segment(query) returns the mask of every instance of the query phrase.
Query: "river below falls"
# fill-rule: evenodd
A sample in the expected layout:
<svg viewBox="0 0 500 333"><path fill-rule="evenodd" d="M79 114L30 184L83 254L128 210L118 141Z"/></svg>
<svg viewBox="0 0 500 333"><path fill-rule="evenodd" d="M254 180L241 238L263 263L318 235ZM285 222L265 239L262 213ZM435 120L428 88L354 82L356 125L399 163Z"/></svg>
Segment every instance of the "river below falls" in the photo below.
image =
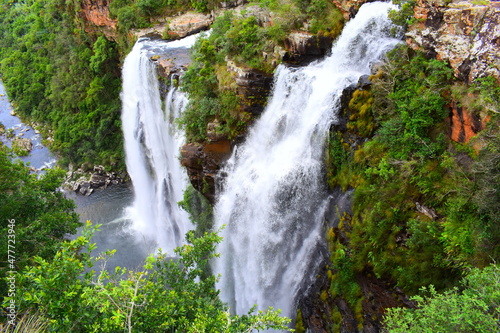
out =
<svg viewBox="0 0 500 333"><path fill-rule="evenodd" d="M127 217L127 209L133 202L133 191L130 184L119 184L111 186L106 189L97 190L90 196L84 196L71 192L65 191L66 196L74 201L76 205L76 211L80 216L80 222L85 223L88 219L94 224L101 224L100 230L95 233L92 241L98 246L93 252L94 256L106 250L117 249L115 255L108 261L107 268L112 269L117 266L127 267L131 269L140 267L148 254L154 251L153 247L133 234L128 227L131 221ZM18 157L26 164L42 173L45 168L54 166L56 162L56 157L47 147L42 144L42 137L30 126L23 123L19 117L11 114L13 108L8 99L3 83L0 80L0 123L4 125L5 130L12 129L15 135L30 139L33 144L33 150L26 156ZM1 135L0 140L11 148L11 140L5 135ZM70 236L73 238L79 235L80 231L76 235Z"/></svg>
<svg viewBox="0 0 500 333"><path fill-rule="evenodd" d="M135 235L135 231L130 229L131 220L127 216L127 208L133 203L133 191L130 183L125 183L94 191L92 195L88 196L84 196L71 192L66 192L66 196L74 201L77 207L76 211L80 216L80 221L84 223L89 220L94 224L102 225L94 235L92 241L98 246L93 252L94 255L107 250L115 249L116 253L108 262L107 269L112 270L117 266L126 267L130 269L140 268L144 260L150 253L154 252L155 247L145 240Z"/></svg>

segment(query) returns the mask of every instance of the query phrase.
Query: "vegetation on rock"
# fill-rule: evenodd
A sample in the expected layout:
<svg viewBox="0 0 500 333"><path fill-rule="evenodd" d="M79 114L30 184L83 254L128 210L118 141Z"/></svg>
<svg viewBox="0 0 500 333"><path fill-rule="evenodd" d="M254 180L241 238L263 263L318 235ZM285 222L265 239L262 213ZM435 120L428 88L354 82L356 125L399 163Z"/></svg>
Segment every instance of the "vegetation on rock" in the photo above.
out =
<svg viewBox="0 0 500 333"><path fill-rule="evenodd" d="M281 0L261 1L260 6L271 11L272 23L266 23L251 13L243 11L238 14L228 11L217 18L212 26L212 32L208 37L199 40L193 48L192 57L193 61L184 77L182 85L184 90L189 93L190 103L180 121L187 134L188 141L205 141L207 137L207 125L216 119L220 125L218 132L232 140L243 132L252 120L252 114L240 111L241 97L234 82L236 74L229 68L228 61L232 61L241 68L267 73L271 73L282 57L277 52L283 45L288 32L303 27L308 21L309 31L315 34L336 37L342 29L344 20L341 14L330 2L322 0L292 2Z"/></svg>
<svg viewBox="0 0 500 333"><path fill-rule="evenodd" d="M385 319L385 326L389 333L438 332L497 332L500 328L500 273L500 268L495 264L482 269L472 269L462 281L462 290L454 288L440 294L431 286L420 291L425 295L411 298L417 303L416 309L393 308L389 309Z"/></svg>
<svg viewBox="0 0 500 333"><path fill-rule="evenodd" d="M500 260L500 150L500 89L497 81L488 77L470 83L458 82L448 64L401 46L389 54L386 61L371 77L372 86L354 91L346 108L346 131L332 130L325 155L326 177L331 188L353 189L353 206L327 234L332 263L328 269L329 289L318 297L324 301L343 297L362 327L364 296L358 280L361 275L371 276L414 296L421 291L428 294L412 298L419 308L389 310L385 325L390 332L426 330L435 331L498 331L498 268L491 264ZM71 204L57 190L64 173L59 169L51 170L38 180L23 165L13 161L4 146L0 147L0 212L3 235L7 235L8 221L15 219L17 241L23 249L16 261L21 292L16 299L27 322L35 322L54 331L145 332L164 331L246 331L252 328L284 327L285 321L272 312L239 317L231 316L213 288L215 278L206 272L218 235L204 233L211 225L211 213L206 202L190 189L181 204L198 224L197 238L189 234L190 244L176 250L181 259L173 260L162 254L148 259L142 270L92 271L91 266L107 259L91 257L80 248L92 249L89 230L75 241L61 242L66 234L74 233L78 223ZM210 0L115 0L110 3L110 15L118 20L118 43L98 34L85 33L78 0L0 0L0 72L11 100L22 117L43 124L46 134L54 136L52 147L61 157L61 164L101 164L118 168L124 168L120 122L120 62L130 42L127 36L131 28L147 27L164 16L187 10L210 12L220 4ZM208 124L216 134L234 140L244 132L254 116L241 110L242 97L235 82L235 68L271 74L278 62L287 33L298 29L322 36L337 37L345 22L339 10L327 0L262 0L256 4L271 20L267 21L251 10L227 11L216 19L210 35L197 41L192 52L193 61L182 81L182 88L190 94L190 103L180 122L190 141L207 141ZM447 137L449 105L453 101L489 122L484 130L468 143L455 143ZM391 12L390 17L403 28L414 22L414 1L400 1L401 10ZM335 307L329 315L340 331L341 309ZM303 331L308 318L298 315L297 330ZM3 242L1 254L7 253L7 242ZM453 289L466 276L460 289ZM5 296L5 279L0 286Z"/></svg>
<svg viewBox="0 0 500 333"><path fill-rule="evenodd" d="M403 46L389 53L387 61L372 78L371 90L354 92L349 107L351 118L346 132L332 132L326 157L328 180L331 187L341 185L343 189L354 188L352 214L345 216L340 224L333 229L329 238L333 275L331 281L331 292L352 302L363 294L354 291L356 275L371 274L400 288L412 296L423 286L433 285L436 290L443 290L457 284L464 274L464 268L484 267L499 260L498 204L485 203L485 191L493 195L500 183L495 165L497 157L498 124L500 120L494 111L499 107L500 88L490 78L478 81L466 89L470 98L476 101L476 112L490 115L487 129L479 134L477 139L468 144L456 143L445 137L450 102L457 82L447 64L430 59ZM360 122L359 118L362 113L369 113L370 122ZM374 130L374 135L367 140L353 140L370 134ZM483 145L478 153L474 148L479 140ZM488 185L480 180L487 177Z"/></svg>

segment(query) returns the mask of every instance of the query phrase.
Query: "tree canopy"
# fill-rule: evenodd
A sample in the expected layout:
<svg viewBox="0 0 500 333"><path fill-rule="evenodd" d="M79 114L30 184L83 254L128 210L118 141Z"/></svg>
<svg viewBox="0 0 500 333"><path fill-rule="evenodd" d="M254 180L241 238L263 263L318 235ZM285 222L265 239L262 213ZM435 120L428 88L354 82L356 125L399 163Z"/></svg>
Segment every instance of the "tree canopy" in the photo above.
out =
<svg viewBox="0 0 500 333"><path fill-rule="evenodd" d="M0 225L2 241L0 242L1 266L0 277L4 279L7 271L18 271L33 264L34 255L47 259L53 257L59 249L60 243L66 235L75 233L80 223L77 215L74 211L74 202L65 198L63 194L58 189L62 182L65 172L60 169L48 169L46 173L39 177L35 174L31 174L28 168L20 160L12 161L12 156L7 147L0 143ZM1 279L0 290L2 297L6 295L5 282ZM13 259L9 263L9 258Z"/></svg>
<svg viewBox="0 0 500 333"><path fill-rule="evenodd" d="M38 321L47 323L49 330L57 332L236 332L249 332L273 328L283 330L288 330L286 325L289 319L279 316L279 312L272 309L256 312L254 308L246 315L239 316L230 314L228 307L220 300L218 291L213 287L216 279L213 275L206 276L203 272L203 268L210 259L216 256L214 252L216 244L222 239L215 233L208 233L196 239L193 231L187 234L187 244L176 249L174 257L160 252L147 258L142 269L134 270L117 267L113 273L105 269L106 261L115 251L109 251L98 257L91 257L90 252L96 247L90 240L93 233L97 228L88 223L79 238L63 243L60 249L52 259L35 258L36 264L23 270L17 275L19 292L15 299L21 313L38 316ZM92 267L99 267L98 273Z"/></svg>

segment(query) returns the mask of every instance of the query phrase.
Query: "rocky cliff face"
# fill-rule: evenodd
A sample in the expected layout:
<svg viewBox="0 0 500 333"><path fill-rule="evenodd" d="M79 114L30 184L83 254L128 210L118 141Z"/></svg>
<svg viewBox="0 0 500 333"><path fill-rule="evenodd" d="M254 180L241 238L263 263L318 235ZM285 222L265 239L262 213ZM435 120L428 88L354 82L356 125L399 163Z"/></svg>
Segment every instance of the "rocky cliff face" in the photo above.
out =
<svg viewBox="0 0 500 333"><path fill-rule="evenodd" d="M83 19L85 23L85 28L86 32L90 33L94 33L97 31L103 32L108 39L113 40L116 38L116 31L117 21L110 18L109 11L109 0L82 0L80 5L81 7L80 15Z"/></svg>
<svg viewBox="0 0 500 333"><path fill-rule="evenodd" d="M342 12L345 19L347 20L353 18L363 3L370 2L369 0L333 0L333 2L338 9Z"/></svg>
<svg viewBox="0 0 500 333"><path fill-rule="evenodd" d="M466 83L470 83L480 77L493 76L500 82L500 60L498 56L500 47L500 9L497 3L491 2L487 5L478 5L464 1L448 3L444 0L418 0L414 10L414 16L417 22L411 25L406 35L406 43L414 49L422 51L432 57L449 62L454 71L455 76ZM483 129L488 119L472 112L454 101L450 106L450 125L449 135L452 140L462 143L468 142L476 134Z"/></svg>
<svg viewBox="0 0 500 333"><path fill-rule="evenodd" d="M222 165L229 157L231 153L231 142L227 140L222 140L215 142L202 144L198 143L188 143L181 148L181 165L185 167L193 187L205 196L211 204L215 204L216 182L216 176Z"/></svg>
<svg viewBox="0 0 500 333"><path fill-rule="evenodd" d="M331 37L323 36L318 36L307 32L299 31L289 34L285 40L285 47L287 52L284 57L283 60L287 62L302 64L323 56L331 49L333 40Z"/></svg>
<svg viewBox="0 0 500 333"><path fill-rule="evenodd" d="M485 128L486 124L490 117L481 118L481 116L472 112L465 107L460 105L456 102L452 102L450 106L451 112L449 119L450 123L450 131L449 135L451 139L457 142L461 143L465 143L469 142L471 138L478 134L479 132Z"/></svg>
<svg viewBox="0 0 500 333"><path fill-rule="evenodd" d="M473 82L476 78L490 75L500 80L500 58L498 57L500 44L500 8L493 2L487 5L476 5L468 1L454 2L449 4L444 0L418 0L414 10L417 23L411 25L407 34L407 43L414 49L421 50L438 59L448 61L454 70L457 77L466 82Z"/></svg>
<svg viewBox="0 0 500 333"><path fill-rule="evenodd" d="M198 13L189 12L172 18L161 18L159 23L151 27L134 31L134 35L137 37L148 36L158 38L178 39L203 31L208 30L214 19L214 15L206 15Z"/></svg>

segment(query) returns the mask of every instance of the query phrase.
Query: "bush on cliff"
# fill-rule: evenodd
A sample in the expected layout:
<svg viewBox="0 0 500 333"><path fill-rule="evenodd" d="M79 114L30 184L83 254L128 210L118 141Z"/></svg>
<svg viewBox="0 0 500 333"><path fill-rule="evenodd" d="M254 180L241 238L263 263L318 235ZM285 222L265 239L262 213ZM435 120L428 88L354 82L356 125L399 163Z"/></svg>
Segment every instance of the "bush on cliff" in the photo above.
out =
<svg viewBox="0 0 500 333"><path fill-rule="evenodd" d="M399 308L389 308L384 323L388 333L440 332L444 333L467 332L498 332L500 328L500 268L496 265L491 265L481 270L476 268L470 271L462 282L462 290L456 288L438 294L432 286L420 290L423 295L411 298L416 304L416 308L409 309Z"/></svg>
<svg viewBox="0 0 500 333"><path fill-rule="evenodd" d="M53 257L58 250L61 242L67 235L75 233L80 224L77 215L74 211L75 206L73 201L65 198L62 192L58 190L66 173L60 169L48 169L46 173L38 178L36 174L30 174L29 168L20 161L12 161L12 156L7 147L0 143L0 228L2 240L0 244L0 255L2 259L2 264L0 272L0 294L2 298L8 295L5 278L10 271L17 272L34 264L33 259L35 255L45 259Z"/></svg>

